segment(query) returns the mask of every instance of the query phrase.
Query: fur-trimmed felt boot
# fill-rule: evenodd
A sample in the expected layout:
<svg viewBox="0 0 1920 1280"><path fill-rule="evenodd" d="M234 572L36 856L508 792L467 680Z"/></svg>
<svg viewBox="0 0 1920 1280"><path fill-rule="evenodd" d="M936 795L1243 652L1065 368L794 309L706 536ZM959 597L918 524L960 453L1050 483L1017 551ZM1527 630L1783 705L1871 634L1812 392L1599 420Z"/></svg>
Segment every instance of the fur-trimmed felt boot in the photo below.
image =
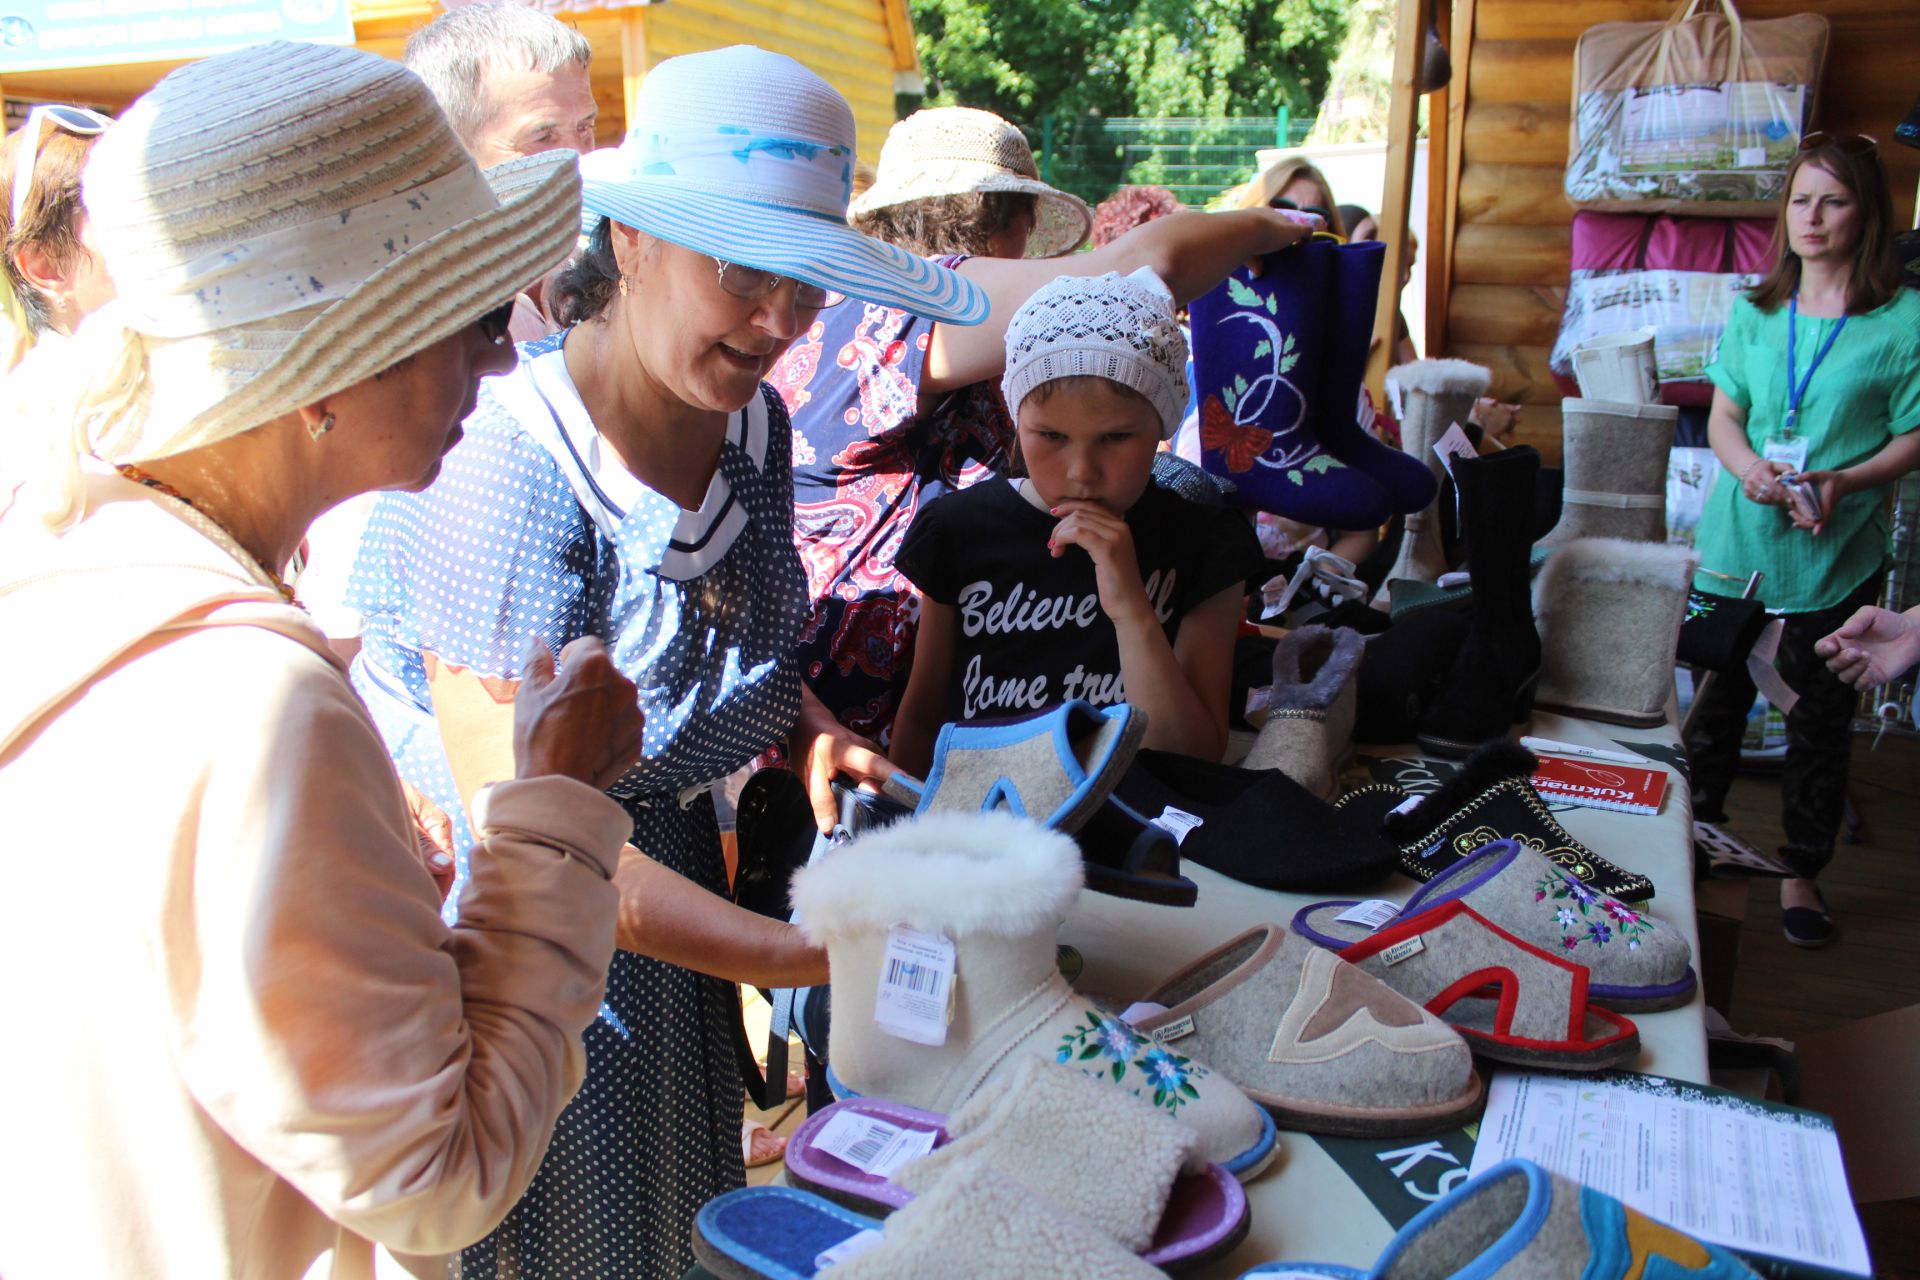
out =
<svg viewBox="0 0 1920 1280"><path fill-rule="evenodd" d="M1535 628L1529 580L1532 545L1528 523L1541 458L1531 446L1517 446L1491 456L1455 459L1453 474L1460 496L1473 610L1468 634L1452 668L1421 720L1416 741L1433 754L1458 758L1482 742L1506 736L1510 725L1530 715L1542 646Z"/></svg>
<svg viewBox="0 0 1920 1280"><path fill-rule="evenodd" d="M1362 637L1351 629L1311 625L1293 630L1277 642L1273 657L1273 681L1266 721L1241 765L1248 769L1278 769L1318 797L1330 800L1335 793L1338 769L1351 747L1357 699L1356 677L1363 650Z"/></svg>
<svg viewBox="0 0 1920 1280"><path fill-rule="evenodd" d="M1679 409L1671 406L1570 398L1562 401L1564 428L1562 518L1542 543L1559 546L1581 537L1604 537L1663 543L1666 538L1665 490L1668 461Z"/></svg>
<svg viewBox="0 0 1920 1280"><path fill-rule="evenodd" d="M1541 573L1534 592L1543 654L1538 696L1539 704L1579 716L1637 728L1662 724L1673 688L1678 636L1699 557L1683 546L1585 537L1558 548Z"/></svg>
<svg viewBox="0 0 1920 1280"><path fill-rule="evenodd" d="M1152 1103L1199 1133L1204 1157L1246 1180L1265 1167L1277 1151L1274 1124L1233 1083L1203 1064L1155 1043L1073 992L1056 967L1056 933L1082 888L1081 854L1070 838L1004 813L930 815L888 827L833 850L794 876L793 902L809 940L828 949L833 991L829 1076L837 1093L878 1097L935 1112L953 1113L982 1091L1005 1087L1014 1064L1031 1055L1068 1063ZM877 1023L876 1009L891 938L903 928L942 939L953 948L952 982L944 998L936 988L922 992L947 1011L943 1043L932 1045L894 1035Z"/></svg>
<svg viewBox="0 0 1920 1280"><path fill-rule="evenodd" d="M1490 385L1491 374L1486 368L1458 359L1425 359L1397 367L1388 373L1388 381L1398 387L1404 399L1404 415L1400 425L1402 446L1407 456L1423 463L1434 476L1437 494L1445 472L1432 447L1455 422L1465 424L1475 403ZM1436 500L1407 516L1397 558L1386 576L1386 585L1376 597L1377 606L1383 603L1395 578L1432 582L1448 569Z"/></svg>

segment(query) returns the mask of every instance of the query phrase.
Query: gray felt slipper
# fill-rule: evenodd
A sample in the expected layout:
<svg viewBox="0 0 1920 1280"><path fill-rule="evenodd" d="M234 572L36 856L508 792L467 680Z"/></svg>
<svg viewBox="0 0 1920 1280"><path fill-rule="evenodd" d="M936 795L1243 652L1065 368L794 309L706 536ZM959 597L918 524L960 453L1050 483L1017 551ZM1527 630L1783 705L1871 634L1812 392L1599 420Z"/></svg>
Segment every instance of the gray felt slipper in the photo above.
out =
<svg viewBox="0 0 1920 1280"><path fill-rule="evenodd" d="M1356 676L1363 650L1362 636L1350 629L1311 625L1293 630L1277 642L1273 657L1273 681L1266 719L1241 766L1250 769L1277 768L1321 799L1331 799L1336 791L1336 774L1351 746L1357 704Z"/></svg>
<svg viewBox="0 0 1920 1280"><path fill-rule="evenodd" d="M922 816L931 813L1005 811L1067 834L1080 830L1106 800L1138 750L1146 731L1146 714L1124 703L1100 709L1075 699L1033 718L1003 723L948 723L937 736L931 769L923 783L897 773L886 784L887 793Z"/></svg>
<svg viewBox="0 0 1920 1280"><path fill-rule="evenodd" d="M1134 1026L1157 1041L1204 1056L1287 1128L1321 1134L1372 1137L1433 1132L1465 1123L1479 1108L1482 1088L1465 1042L1443 1021L1372 976L1270 923L1240 935L1172 976L1140 1003L1165 1007L1164 1011L1133 1015Z"/></svg>
<svg viewBox="0 0 1920 1280"><path fill-rule="evenodd" d="M1364 938L1389 921L1412 921L1452 900L1464 901L1487 920L1530 943L1586 966L1591 974L1586 996L1594 1003L1620 1011L1648 1012L1679 1007L1691 1001L1697 986L1688 941L1671 926L1583 884L1522 842L1500 839L1438 874L1411 897L1397 915L1371 925L1340 919L1340 913L1315 909L1313 927L1323 933L1312 940L1337 949Z"/></svg>

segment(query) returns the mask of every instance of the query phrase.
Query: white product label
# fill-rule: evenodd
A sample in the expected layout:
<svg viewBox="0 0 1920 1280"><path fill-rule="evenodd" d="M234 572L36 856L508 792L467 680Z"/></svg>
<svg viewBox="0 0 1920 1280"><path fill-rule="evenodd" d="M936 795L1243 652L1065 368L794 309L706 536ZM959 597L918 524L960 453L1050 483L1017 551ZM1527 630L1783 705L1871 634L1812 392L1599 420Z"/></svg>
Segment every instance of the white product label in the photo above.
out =
<svg viewBox="0 0 1920 1280"><path fill-rule="evenodd" d="M1195 1030L1194 1020L1190 1014L1147 1033L1155 1043L1164 1044L1193 1034Z"/></svg>
<svg viewBox="0 0 1920 1280"><path fill-rule="evenodd" d="M1201 817L1169 806L1156 818L1152 820L1152 824L1174 835L1176 845L1182 844L1187 835L1194 829L1202 825L1204 821Z"/></svg>
<svg viewBox="0 0 1920 1280"><path fill-rule="evenodd" d="M1471 580L1471 573L1465 570L1444 572L1435 581L1436 588L1449 589L1470 584Z"/></svg>
<svg viewBox="0 0 1920 1280"><path fill-rule="evenodd" d="M879 1244L884 1239L883 1232L866 1228L817 1255L815 1262L816 1270L823 1270L865 1252Z"/></svg>
<svg viewBox="0 0 1920 1280"><path fill-rule="evenodd" d="M1455 479L1456 519L1461 518L1461 497L1453 467L1455 458L1472 458L1477 456L1474 447L1459 423L1455 421L1431 448L1447 471L1449 478Z"/></svg>
<svg viewBox="0 0 1920 1280"><path fill-rule="evenodd" d="M874 1018L882 1030L897 1037L929 1046L944 1045L952 1013L951 1002L955 975L956 953L954 944L946 937L896 925L889 932L877 991Z"/></svg>
<svg viewBox="0 0 1920 1280"><path fill-rule="evenodd" d="M1394 944L1379 953L1385 965L1391 967L1423 952L1424 944L1419 935Z"/></svg>
<svg viewBox="0 0 1920 1280"><path fill-rule="evenodd" d="M872 1176L886 1178L903 1165L931 1151L937 1136L934 1131L903 1126L853 1111L841 1111L832 1116L813 1141L815 1146Z"/></svg>
<svg viewBox="0 0 1920 1280"><path fill-rule="evenodd" d="M1395 904L1384 900L1369 900L1357 903L1336 917L1336 921L1358 924L1374 932L1398 916L1400 908Z"/></svg>
<svg viewBox="0 0 1920 1280"><path fill-rule="evenodd" d="M1418 807L1426 798L1422 795L1414 795L1395 807L1390 811L1392 815L1402 815L1410 813Z"/></svg>

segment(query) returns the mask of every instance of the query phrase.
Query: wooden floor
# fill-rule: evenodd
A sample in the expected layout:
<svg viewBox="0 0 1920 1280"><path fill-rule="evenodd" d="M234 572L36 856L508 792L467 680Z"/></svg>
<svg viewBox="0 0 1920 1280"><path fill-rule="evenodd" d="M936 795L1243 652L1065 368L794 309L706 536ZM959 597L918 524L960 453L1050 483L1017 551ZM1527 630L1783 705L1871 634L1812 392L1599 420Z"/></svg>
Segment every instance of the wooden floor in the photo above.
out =
<svg viewBox="0 0 1920 1280"><path fill-rule="evenodd" d="M1838 931L1833 945L1814 952L1791 946L1782 935L1776 881L1755 879L1750 886L1731 1009L1723 1011L1736 1031L1788 1038L1920 1002L1920 816L1920 739L1887 734L1876 751L1870 733L1855 736L1851 792L1863 825L1858 844L1842 844L1820 882ZM1771 851L1782 842L1778 777L1742 775L1729 798L1730 830L1757 846Z"/></svg>

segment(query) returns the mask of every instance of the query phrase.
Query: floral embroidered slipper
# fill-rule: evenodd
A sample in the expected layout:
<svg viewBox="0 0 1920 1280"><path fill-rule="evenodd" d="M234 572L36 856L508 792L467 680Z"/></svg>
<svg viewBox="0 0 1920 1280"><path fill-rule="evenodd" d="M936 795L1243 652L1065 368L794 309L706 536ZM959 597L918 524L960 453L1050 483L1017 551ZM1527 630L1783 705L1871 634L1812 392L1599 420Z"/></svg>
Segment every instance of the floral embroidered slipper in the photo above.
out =
<svg viewBox="0 0 1920 1280"><path fill-rule="evenodd" d="M1752 1280L1755 1273L1729 1253L1648 1218L1614 1198L1550 1172L1527 1160L1509 1160L1497 1165L1417 1215L1398 1232L1369 1271L1323 1263L1273 1262L1246 1271L1239 1280L1284 1280L1288 1277L1341 1277L1352 1280L1450 1276L1580 1277L1584 1280L1615 1280L1659 1276L1669 1280Z"/></svg>
<svg viewBox="0 0 1920 1280"><path fill-rule="evenodd" d="M1620 1012L1653 1012L1689 1004L1697 987L1689 943L1676 929L1644 912L1590 888L1520 841L1500 840L1484 846L1421 887L1393 917L1377 918L1378 923L1412 922L1450 901L1464 901L1486 920L1531 944L1584 965L1589 971L1588 1000ZM1318 945L1339 950L1374 933L1375 924L1342 918L1356 903L1330 902L1309 907L1296 918L1296 925Z"/></svg>
<svg viewBox="0 0 1920 1280"><path fill-rule="evenodd" d="M1431 793L1418 798L1389 783L1363 786L1341 797L1335 806L1358 817L1399 849L1401 869L1416 880L1427 881L1487 844L1502 839L1519 840L1599 893L1630 903L1652 899L1655 887L1647 877L1621 869L1586 847L1556 821L1528 780L1539 762L1527 749L1503 740L1476 749L1457 774Z"/></svg>
<svg viewBox="0 0 1920 1280"><path fill-rule="evenodd" d="M1070 1213L1031 1193L1021 1182L975 1160L952 1169L937 1186L883 1222L807 1192L779 1186L748 1187L724 1193L706 1204L695 1217L692 1245L697 1262L722 1280L807 1280L826 1272L836 1280L974 1280L982 1274L982 1258L992 1258L992 1274L1023 1276L1058 1275L1069 1260L1075 1280L1154 1280L1163 1273Z"/></svg>
<svg viewBox="0 0 1920 1280"><path fill-rule="evenodd" d="M1042 714L1022 720L993 723L948 723L938 733L928 777L922 782L897 773L886 785L887 793L922 816L942 811L985 812L1003 810L1070 834L1082 828L1109 795L1140 746L1146 731L1146 715L1125 703L1099 709L1075 699Z"/></svg>
<svg viewBox="0 0 1920 1280"><path fill-rule="evenodd" d="M1403 916L1358 940L1341 943L1335 918L1354 904L1321 902L1299 910L1291 927L1303 937L1330 945L1342 956L1453 1025L1477 1054L1491 1060L1544 1069L1584 1072L1622 1065L1639 1055L1639 1029L1626 1017L1589 1004L1587 968L1527 942L1489 920L1458 896L1408 918Z"/></svg>
<svg viewBox="0 0 1920 1280"><path fill-rule="evenodd" d="M979 1095L951 1118L869 1098L839 1102L812 1115L794 1135L788 1167L789 1182L864 1213L883 1217L933 1191L962 1162L979 1161L1014 1178L1163 1270L1178 1271L1202 1265L1236 1248L1250 1226L1245 1193L1227 1170L1198 1160L1196 1136L1144 1101L1119 1093L1076 1071L1034 1058L1001 1093ZM916 1137L932 1151L879 1176L854 1163L868 1152L846 1144L848 1136L904 1144ZM904 1138L883 1126L909 1131ZM822 1142L832 1133L834 1151Z"/></svg>
<svg viewBox="0 0 1920 1280"><path fill-rule="evenodd" d="M1368 1137L1430 1133L1464 1124L1481 1106L1481 1086L1466 1043L1446 1023L1360 969L1270 923L1242 934L1172 976L1126 1014L1136 1028L1157 1042L1202 1055L1287 1128L1319 1134Z"/></svg>

